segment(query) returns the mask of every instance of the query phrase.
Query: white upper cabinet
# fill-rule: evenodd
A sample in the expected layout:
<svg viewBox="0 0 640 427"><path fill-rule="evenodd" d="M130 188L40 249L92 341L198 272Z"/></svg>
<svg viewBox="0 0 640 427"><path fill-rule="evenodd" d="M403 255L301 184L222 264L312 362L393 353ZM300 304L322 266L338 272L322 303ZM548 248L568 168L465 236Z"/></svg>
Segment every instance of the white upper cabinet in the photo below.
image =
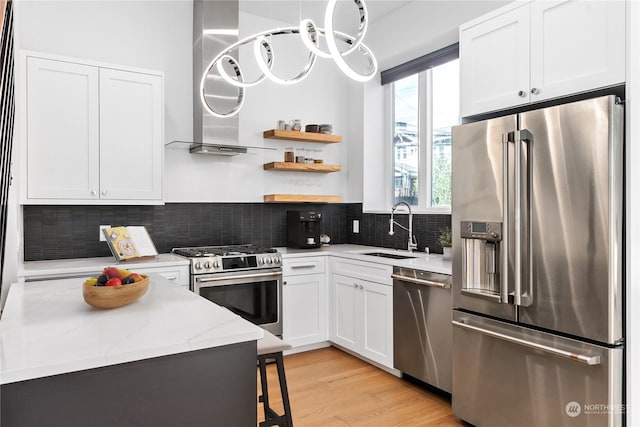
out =
<svg viewBox="0 0 640 427"><path fill-rule="evenodd" d="M531 3L531 90L536 89L530 98L533 102L625 82L625 2L618 0L609 1L564 1L560 2L538 1Z"/></svg>
<svg viewBox="0 0 640 427"><path fill-rule="evenodd" d="M26 204L155 204L162 203L163 135L163 78L161 73L141 72L74 60L62 59L24 54L24 106L25 116L22 123L24 141L21 152L23 160L22 202Z"/></svg>
<svg viewBox="0 0 640 427"><path fill-rule="evenodd" d="M460 77L461 115L465 116L499 109L509 106L515 106L529 102L530 61L529 46L529 10L527 5L502 14L460 32Z"/></svg>
<svg viewBox="0 0 640 427"><path fill-rule="evenodd" d="M101 199L114 199L160 200L162 195L162 80L160 76L102 68L100 72L100 174Z"/></svg>
<svg viewBox="0 0 640 427"><path fill-rule="evenodd" d="M99 129L98 68L90 66L36 58L28 58L27 89L27 138L26 142L27 182L27 197L31 199L98 199L99 173L96 163L99 155Z"/></svg>
<svg viewBox="0 0 640 427"><path fill-rule="evenodd" d="M460 27L461 116L467 116L505 109L623 83L625 79L625 1L607 1L567 0L563 1L535 1L527 3L514 3Z"/></svg>

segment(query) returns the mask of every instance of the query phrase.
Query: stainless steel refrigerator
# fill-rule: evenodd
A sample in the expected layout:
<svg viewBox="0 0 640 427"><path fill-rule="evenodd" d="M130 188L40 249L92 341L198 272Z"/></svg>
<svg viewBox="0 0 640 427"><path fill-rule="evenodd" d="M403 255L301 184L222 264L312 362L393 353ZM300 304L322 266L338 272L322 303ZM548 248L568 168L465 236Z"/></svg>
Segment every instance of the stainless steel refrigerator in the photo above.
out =
<svg viewBox="0 0 640 427"><path fill-rule="evenodd" d="M453 414L477 426L599 426L622 425L623 405L622 225L623 217L623 107L613 95L457 126L452 130L453 227L453 325L452 398Z"/></svg>

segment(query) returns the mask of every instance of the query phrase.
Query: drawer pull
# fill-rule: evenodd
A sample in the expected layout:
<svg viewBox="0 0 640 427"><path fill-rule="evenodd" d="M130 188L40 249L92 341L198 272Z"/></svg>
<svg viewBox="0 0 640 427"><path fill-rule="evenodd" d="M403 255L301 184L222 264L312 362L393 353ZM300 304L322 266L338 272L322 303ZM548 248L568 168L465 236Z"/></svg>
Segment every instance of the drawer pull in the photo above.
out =
<svg viewBox="0 0 640 427"><path fill-rule="evenodd" d="M316 265L314 264L305 264L301 265L293 265L289 268L294 269L312 268L316 267Z"/></svg>

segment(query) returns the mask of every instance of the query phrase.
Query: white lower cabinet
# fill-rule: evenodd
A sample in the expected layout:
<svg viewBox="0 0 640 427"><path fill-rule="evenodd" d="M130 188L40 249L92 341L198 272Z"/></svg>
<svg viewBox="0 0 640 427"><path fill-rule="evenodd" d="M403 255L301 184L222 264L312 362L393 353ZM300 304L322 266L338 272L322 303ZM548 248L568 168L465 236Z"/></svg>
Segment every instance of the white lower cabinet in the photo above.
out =
<svg viewBox="0 0 640 427"><path fill-rule="evenodd" d="M27 282L65 278L74 278L85 279L99 274L106 266L114 266L141 274L157 274L182 287L189 289L189 282L190 278L188 262L172 254L159 254L156 258L137 261L131 261L124 263L118 263L111 257L90 258L67 260L30 261L23 264L22 270L18 272L18 280Z"/></svg>
<svg viewBox="0 0 640 427"><path fill-rule="evenodd" d="M326 341L326 292L325 257L315 257L313 258L283 259L283 338L295 348L302 346L316 344Z"/></svg>
<svg viewBox="0 0 640 427"><path fill-rule="evenodd" d="M363 281L361 284L362 304L362 309L360 317L361 323L361 354L368 358L388 367L393 368L393 290L392 286Z"/></svg>
<svg viewBox="0 0 640 427"><path fill-rule="evenodd" d="M390 283L379 283L361 279L356 277L333 273L331 277L329 331L329 340L386 367L393 368L393 289ZM379 265L372 264L372 268L379 268ZM362 263L358 263L360 267L367 267Z"/></svg>
<svg viewBox="0 0 640 427"><path fill-rule="evenodd" d="M355 279L345 276L334 274L332 277L331 287L330 316L330 326L329 339L333 342L346 348L355 351L359 350L359 345L357 320L360 302L360 292Z"/></svg>

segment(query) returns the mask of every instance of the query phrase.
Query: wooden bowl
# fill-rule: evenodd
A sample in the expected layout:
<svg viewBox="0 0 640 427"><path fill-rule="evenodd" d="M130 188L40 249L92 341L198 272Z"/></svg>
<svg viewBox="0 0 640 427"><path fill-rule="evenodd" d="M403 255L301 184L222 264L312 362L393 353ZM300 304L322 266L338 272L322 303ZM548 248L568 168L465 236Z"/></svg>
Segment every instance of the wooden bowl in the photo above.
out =
<svg viewBox="0 0 640 427"><path fill-rule="evenodd" d="M99 309L110 309L120 307L129 304L133 302L145 294L148 288L149 282L148 276L140 275L143 280L130 284L118 286L86 286L83 282L83 297L87 304Z"/></svg>

